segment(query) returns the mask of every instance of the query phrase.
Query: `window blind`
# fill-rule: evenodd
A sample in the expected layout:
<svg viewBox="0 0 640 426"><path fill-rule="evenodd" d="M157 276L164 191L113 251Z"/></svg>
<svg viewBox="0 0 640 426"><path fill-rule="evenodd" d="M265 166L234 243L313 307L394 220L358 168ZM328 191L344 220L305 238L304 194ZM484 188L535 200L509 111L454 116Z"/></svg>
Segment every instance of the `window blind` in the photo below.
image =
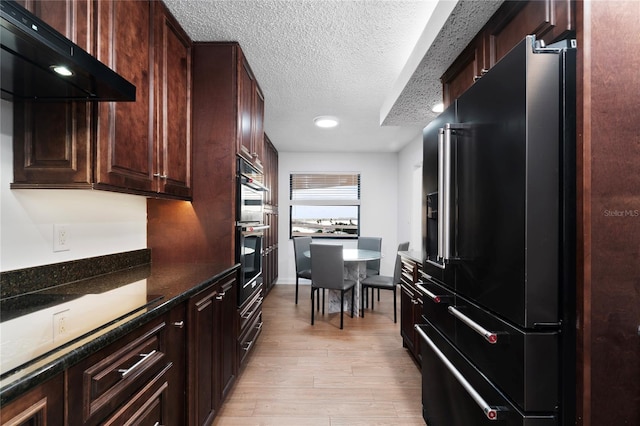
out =
<svg viewBox="0 0 640 426"><path fill-rule="evenodd" d="M292 173L290 176L290 198L291 202L300 201L306 202L311 201L325 201L333 203L340 202L347 202L350 204L359 204L360 196L360 174L354 173Z"/></svg>

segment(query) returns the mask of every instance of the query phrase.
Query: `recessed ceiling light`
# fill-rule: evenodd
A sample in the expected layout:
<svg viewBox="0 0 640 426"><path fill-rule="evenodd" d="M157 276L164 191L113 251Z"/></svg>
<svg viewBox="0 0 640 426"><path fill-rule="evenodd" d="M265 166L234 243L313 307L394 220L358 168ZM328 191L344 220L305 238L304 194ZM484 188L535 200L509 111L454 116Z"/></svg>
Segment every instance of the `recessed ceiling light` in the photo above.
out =
<svg viewBox="0 0 640 426"><path fill-rule="evenodd" d="M71 76L74 74L71 70L64 66L56 65L54 65L50 67L53 71L60 75L65 76Z"/></svg>
<svg viewBox="0 0 640 426"><path fill-rule="evenodd" d="M317 127L326 128L330 128L334 127L338 125L338 120L336 117L330 116L319 116L313 119L314 123Z"/></svg>
<svg viewBox="0 0 640 426"><path fill-rule="evenodd" d="M444 107L443 103L437 103L432 107L432 111L438 113L443 112L444 108Z"/></svg>

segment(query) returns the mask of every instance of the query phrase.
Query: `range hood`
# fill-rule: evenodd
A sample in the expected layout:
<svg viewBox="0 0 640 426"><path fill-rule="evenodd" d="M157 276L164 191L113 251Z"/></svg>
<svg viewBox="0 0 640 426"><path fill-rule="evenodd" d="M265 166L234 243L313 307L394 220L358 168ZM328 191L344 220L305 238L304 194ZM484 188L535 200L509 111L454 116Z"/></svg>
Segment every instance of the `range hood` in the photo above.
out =
<svg viewBox="0 0 640 426"><path fill-rule="evenodd" d="M135 101L136 93L135 86L101 62L28 11L13 1L0 0L1 12L1 99L13 101ZM63 76L53 70L62 65L71 75Z"/></svg>

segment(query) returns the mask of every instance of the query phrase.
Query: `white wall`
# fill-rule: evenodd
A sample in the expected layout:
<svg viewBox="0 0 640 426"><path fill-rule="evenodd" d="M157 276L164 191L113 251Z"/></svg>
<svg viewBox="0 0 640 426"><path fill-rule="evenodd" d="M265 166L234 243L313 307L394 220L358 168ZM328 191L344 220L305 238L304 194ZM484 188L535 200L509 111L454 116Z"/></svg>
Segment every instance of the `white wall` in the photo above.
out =
<svg viewBox="0 0 640 426"><path fill-rule="evenodd" d="M2 100L1 105L0 168L0 271L5 271L139 249L146 247L146 197L100 191L80 190L38 190L34 189L10 190L10 184L13 178L13 161L12 144L13 132L12 103ZM69 236L70 251L53 252L53 224L66 224Z"/></svg>
<svg viewBox="0 0 640 426"><path fill-rule="evenodd" d="M278 248L279 266L277 284L295 284L295 268L293 244L289 237L289 175L293 172L356 172L361 174L361 195L360 228L361 235L382 237L383 258L381 264L381 274L392 275L397 245L398 199L397 195L398 181L398 153L305 153L279 152L279 221ZM334 240L350 247L355 247L357 242L346 240Z"/></svg>
<svg viewBox="0 0 640 426"><path fill-rule="evenodd" d="M398 242L409 241L411 250L421 250L422 204L422 164L423 160L422 147L422 134L419 134L415 139L407 145L399 152L398 159Z"/></svg>

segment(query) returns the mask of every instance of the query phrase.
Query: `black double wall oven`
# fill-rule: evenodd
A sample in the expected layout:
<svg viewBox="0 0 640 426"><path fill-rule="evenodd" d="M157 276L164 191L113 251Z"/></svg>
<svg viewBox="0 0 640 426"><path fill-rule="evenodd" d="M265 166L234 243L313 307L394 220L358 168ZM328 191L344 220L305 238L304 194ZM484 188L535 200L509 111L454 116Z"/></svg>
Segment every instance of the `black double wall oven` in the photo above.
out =
<svg viewBox="0 0 640 426"><path fill-rule="evenodd" d="M547 48L529 35L424 129L423 192L424 219L422 283L418 286L423 295L423 324L415 326L422 339L423 417L429 426L463 426L493 424L528 426L574 425L575 398L575 49L570 40Z"/></svg>
<svg viewBox="0 0 640 426"><path fill-rule="evenodd" d="M265 230L269 227L263 223L263 195L267 189L263 183L263 175L243 158L238 158L237 171L237 210L236 233L236 260L241 266L241 287L238 293L238 306L240 306L256 292L260 290L262 282L262 256Z"/></svg>

